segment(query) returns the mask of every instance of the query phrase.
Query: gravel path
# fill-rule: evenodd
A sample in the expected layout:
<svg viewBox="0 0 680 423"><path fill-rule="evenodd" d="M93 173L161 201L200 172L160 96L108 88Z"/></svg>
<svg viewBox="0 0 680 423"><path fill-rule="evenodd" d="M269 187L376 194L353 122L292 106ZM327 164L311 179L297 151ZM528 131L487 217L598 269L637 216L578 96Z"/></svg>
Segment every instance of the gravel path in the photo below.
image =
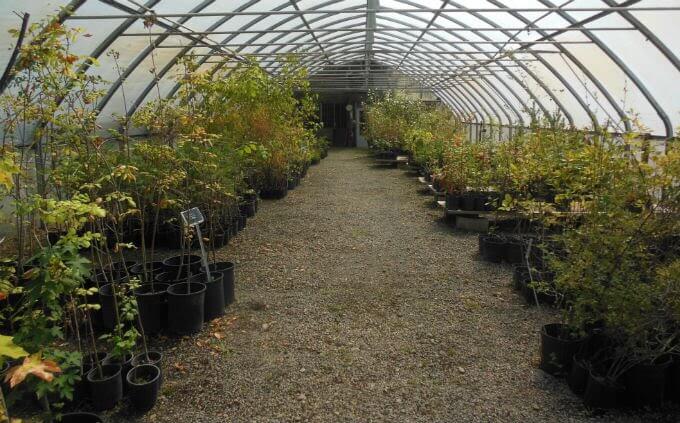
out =
<svg viewBox="0 0 680 423"><path fill-rule="evenodd" d="M264 201L258 214L234 242L219 252L220 258L237 262L237 303L224 318L212 324L200 336L174 341L154 341L166 346L165 381L157 407L141 419L147 422L284 422L293 421L330 422L578 422L593 421L620 422L677 421L677 416L611 414L592 418L562 381L557 381L537 370L540 325L553 319L550 312L524 306L518 295L510 288L511 268L478 261L476 235L456 232L440 220L441 212L427 205L431 197L418 195L419 183L400 169L375 168L362 150L333 150L328 158L310 170L302 185L280 201Z"/></svg>

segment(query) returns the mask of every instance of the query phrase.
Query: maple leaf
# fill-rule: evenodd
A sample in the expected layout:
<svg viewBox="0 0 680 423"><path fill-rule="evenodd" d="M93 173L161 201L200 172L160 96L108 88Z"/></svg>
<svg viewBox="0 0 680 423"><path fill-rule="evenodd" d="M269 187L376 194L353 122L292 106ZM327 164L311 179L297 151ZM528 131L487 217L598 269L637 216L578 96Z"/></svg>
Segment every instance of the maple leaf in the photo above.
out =
<svg viewBox="0 0 680 423"><path fill-rule="evenodd" d="M10 383L10 388L12 388L24 381L29 374L31 374L47 382L51 382L54 376L53 373L59 373L62 371L55 362L50 360L42 360L40 352L26 357L21 365L18 365L9 369L6 374L5 381Z"/></svg>

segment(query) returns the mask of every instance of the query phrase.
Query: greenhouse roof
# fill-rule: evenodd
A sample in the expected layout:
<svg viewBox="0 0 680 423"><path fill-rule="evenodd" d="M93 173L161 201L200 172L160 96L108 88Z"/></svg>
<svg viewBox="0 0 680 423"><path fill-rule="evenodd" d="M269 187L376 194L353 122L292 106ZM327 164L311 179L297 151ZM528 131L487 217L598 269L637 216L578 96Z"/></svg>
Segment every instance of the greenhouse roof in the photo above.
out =
<svg viewBox="0 0 680 423"><path fill-rule="evenodd" d="M3 31L19 27L26 12L31 23L55 14L63 7L60 18L73 27L81 27L87 36L78 38L74 46L75 52L96 57L101 64L81 70L101 75L109 84L98 106L102 123L110 123L112 114L131 114L154 96L156 78L151 70L155 68L162 96L172 96L178 88L176 80L182 56L195 55L203 71L216 72L252 58L270 73L278 73L287 54L294 53L310 71L314 89L331 92L407 89L432 91L459 116L476 123L528 124L532 108L547 113L560 112L572 125L595 127L605 122L621 133L631 128L637 116L653 135L671 137L680 123L680 29L680 3L676 0L450 0L146 0L105 0L35 1L4 0L0 22ZM0 59L3 70L9 62L15 40L5 36L1 41L5 52ZM123 70L120 78L110 51L117 50ZM396 71L415 83L405 85L392 76Z"/></svg>

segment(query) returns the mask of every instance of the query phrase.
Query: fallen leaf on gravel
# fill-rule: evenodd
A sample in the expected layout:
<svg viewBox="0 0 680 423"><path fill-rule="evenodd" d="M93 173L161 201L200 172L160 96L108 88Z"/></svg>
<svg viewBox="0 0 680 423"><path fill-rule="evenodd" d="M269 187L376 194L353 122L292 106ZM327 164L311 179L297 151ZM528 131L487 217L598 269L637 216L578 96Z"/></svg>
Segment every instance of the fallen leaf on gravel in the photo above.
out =
<svg viewBox="0 0 680 423"><path fill-rule="evenodd" d="M215 338L219 340L223 338L223 335L221 333L217 332L216 331L213 335Z"/></svg>
<svg viewBox="0 0 680 423"><path fill-rule="evenodd" d="M175 363L174 366L177 370L182 372L186 371L186 367L179 363Z"/></svg>
<svg viewBox="0 0 680 423"><path fill-rule="evenodd" d="M463 374L465 373L465 369L461 367L458 367L458 369L459 373Z"/></svg>

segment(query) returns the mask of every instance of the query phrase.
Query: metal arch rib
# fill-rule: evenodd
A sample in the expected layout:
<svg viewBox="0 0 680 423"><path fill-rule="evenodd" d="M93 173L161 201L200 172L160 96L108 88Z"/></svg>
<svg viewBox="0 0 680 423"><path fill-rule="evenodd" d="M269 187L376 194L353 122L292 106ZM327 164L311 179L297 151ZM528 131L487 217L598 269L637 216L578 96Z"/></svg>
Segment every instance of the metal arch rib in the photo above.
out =
<svg viewBox="0 0 680 423"><path fill-rule="evenodd" d="M616 101L599 79L594 76L586 66L573 54L567 49L560 44L558 43L554 46L582 71L605 97L609 103L619 116L627 130L630 130L630 123L626 117L625 112L621 109ZM585 103L581 103L581 97L571 92L587 111L594 123L595 128L599 127L599 122L597 122L597 118L589 107ZM522 15L516 12L509 12L511 15L525 23L531 22ZM540 28L534 29L543 37L553 38L544 30ZM490 3L500 7L506 7L499 1L493 0L489 0ZM559 72L552 72L557 78L563 78ZM565 84L566 87L571 90L571 84Z"/></svg>
<svg viewBox="0 0 680 423"><path fill-rule="evenodd" d="M289 16L277 22L276 24L269 27L266 29L273 29L294 19L295 19L295 16ZM311 10L324 7L330 4L334 4L343 0L330 0L309 9L307 10ZM261 15L259 18L251 20L245 25L240 28L247 29L251 27L255 23L265 18ZM176 83L166 96L166 97L172 97L180 87L180 83ZM231 34L220 42L225 43L235 38L238 34ZM217 64L210 72L212 76L224 65ZM274 9L282 9L288 6L288 2L286 1ZM209 57L205 57L198 62L199 66L206 62ZM279 40L285 36L285 33L273 38L274 41ZM248 41L261 37L264 34L257 34ZM264 47L260 47L255 51L261 51ZM312 22L322 18L319 18L308 21ZM223 23L229 19L223 18ZM255 3L259 3L260 0L256 0ZM297 37L299 38L305 35L304 34ZM323 14L323 18L327 17ZM301 29L301 26L296 27Z"/></svg>
<svg viewBox="0 0 680 423"><path fill-rule="evenodd" d="M514 60L542 89L543 89L564 114L567 118L572 126L574 125L573 118L568 110L562 103L548 88L543 81L539 78L525 65L520 61ZM512 76L515 81L522 86L547 116L549 114L548 110L533 92L517 76L514 72L507 70L509 69L502 65L500 66L505 69L508 74ZM490 20L484 16L476 12L470 12L471 15L495 28L499 28L498 24ZM443 16L443 18L464 27L470 26L448 16ZM483 34L479 33L477 36L487 41L492 41L491 38ZM451 35L460 39L462 38L460 35L450 31ZM459 8L466 9L456 2L450 3ZM531 55L540 61L544 59L534 54ZM506 35L511 36L507 31L501 31ZM407 0L396 0L407 4ZM501 41L493 45L502 45Z"/></svg>
<svg viewBox="0 0 680 423"><path fill-rule="evenodd" d="M152 80L137 97L127 112L127 116L130 117L140 106L156 84L176 65L181 58L185 56L188 51L197 46L198 42L193 41L191 44L181 49L157 74L157 80ZM208 31L215 29L229 21L233 17L229 16L220 19L208 28ZM237 11L246 9L258 3L261 0L251 0L251 1L241 6Z"/></svg>
<svg viewBox="0 0 680 423"><path fill-rule="evenodd" d="M120 78L114 82L107 92L97 105L95 109L97 113L101 112L124 82L127 77L152 53L155 47L171 35L169 34L164 34L156 37L151 43L151 45L146 47L133 61L124 71ZM166 29L166 32L171 31L175 32L181 25L191 18L185 17L178 20L176 24L169 25L165 24L158 24ZM191 13L197 13L216 1L214 0L205 0L194 8ZM114 4L119 8L127 9L127 6L121 5L113 2L113 0L107 0ZM198 42L204 42L201 37ZM205 47L211 47L209 44ZM195 39L197 37L190 37Z"/></svg>
<svg viewBox="0 0 680 423"><path fill-rule="evenodd" d="M673 128L669 118L663 109L646 87L645 85L615 53L603 42L594 34L591 31L585 30L581 32L600 48L626 75L636 86L655 110L662 121L664 125L667 137L670 138L674 136ZM556 11L560 16L572 24L577 21L564 11ZM547 7L554 7L551 1L547 0L538 0ZM618 7L622 6L639 2L639 0L630 0L619 5Z"/></svg>

